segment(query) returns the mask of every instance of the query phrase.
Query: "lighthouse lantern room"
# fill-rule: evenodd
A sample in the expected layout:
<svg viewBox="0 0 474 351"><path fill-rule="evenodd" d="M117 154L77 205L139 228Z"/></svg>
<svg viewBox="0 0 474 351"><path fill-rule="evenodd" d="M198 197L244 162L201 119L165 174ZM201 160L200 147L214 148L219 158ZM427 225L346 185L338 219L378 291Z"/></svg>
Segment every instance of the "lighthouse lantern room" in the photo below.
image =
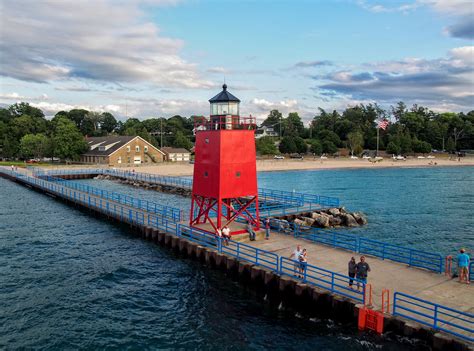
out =
<svg viewBox="0 0 474 351"><path fill-rule="evenodd" d="M219 230L228 225L232 235L244 233L248 222L255 230L259 229L258 193L256 167L256 155L254 131L256 126L254 117L240 117L239 108L240 100L227 91L227 87L224 83L222 91L210 100L210 118L196 116L195 123L196 140L195 145L195 157L192 192L192 198L190 218L190 226L210 232L215 233Z"/></svg>

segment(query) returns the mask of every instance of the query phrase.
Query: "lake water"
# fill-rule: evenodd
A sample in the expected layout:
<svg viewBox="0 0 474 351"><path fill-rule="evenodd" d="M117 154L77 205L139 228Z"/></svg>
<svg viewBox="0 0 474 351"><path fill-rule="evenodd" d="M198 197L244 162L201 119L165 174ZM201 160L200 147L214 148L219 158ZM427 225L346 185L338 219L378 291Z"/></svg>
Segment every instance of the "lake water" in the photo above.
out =
<svg viewBox="0 0 474 351"><path fill-rule="evenodd" d="M287 312L272 308L219 272L213 271L195 262L174 256L168 250L134 237L126 229L96 218L43 195L0 178L0 348L83 349L109 348L152 349L249 349L348 350L416 350L424 346L401 339L390 338L378 339L326 320L307 321ZM445 250L456 249L458 244L473 247L473 168L441 168L434 169L372 170L264 173L259 176L260 186L290 190L297 190L336 196L350 209L364 211L369 217L369 226L358 230L359 234ZM188 199L174 198L155 192L132 188L102 180L99 185L160 201L168 201L179 206L187 206Z"/></svg>

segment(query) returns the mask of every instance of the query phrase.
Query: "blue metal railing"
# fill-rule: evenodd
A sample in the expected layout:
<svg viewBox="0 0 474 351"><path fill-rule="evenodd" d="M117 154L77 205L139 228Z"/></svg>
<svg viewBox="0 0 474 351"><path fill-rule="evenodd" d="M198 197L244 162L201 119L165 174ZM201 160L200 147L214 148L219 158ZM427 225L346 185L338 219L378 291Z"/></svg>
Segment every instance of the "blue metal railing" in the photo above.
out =
<svg viewBox="0 0 474 351"><path fill-rule="evenodd" d="M221 248L221 252L229 255L264 267L276 272L279 272L279 257L277 254L264 250L239 242L234 241L230 240L227 245L223 244Z"/></svg>
<svg viewBox="0 0 474 351"><path fill-rule="evenodd" d="M144 212L122 206L107 199L98 198L60 184L37 178L29 177L20 173L0 168L0 172L22 179L26 183L32 184L49 192L99 210L110 215L114 215L124 221L140 225L147 225L178 236L184 237L201 245L215 249L219 252L227 254L270 269L281 275L288 275L309 284L350 298L362 303L365 295L365 284L361 281L352 279L363 287L362 291L353 290L347 287L350 277L306 263L302 266L300 262L279 256L274 253L256 248L246 244L230 241L228 246L222 244L222 240L215 236L200 230L176 223L156 214L148 214L146 222ZM473 334L474 314L453 309L402 293L396 291L394 295L393 314L404 317L473 342ZM470 265L472 275L473 261Z"/></svg>
<svg viewBox="0 0 474 351"><path fill-rule="evenodd" d="M353 234L341 233L334 231L317 228L298 225L293 223L289 226L279 226L278 223L283 221L273 220L271 226L274 230L297 237L316 242L333 247L349 250L357 253L369 255L383 259L388 259L397 262L408 264L409 266L421 268L433 271L438 273L442 273L444 269L443 262L443 256L438 253L434 253L398 245L390 244L379 241L358 236Z"/></svg>
<svg viewBox="0 0 474 351"><path fill-rule="evenodd" d="M283 257L280 257L280 273L288 275L294 278L310 284L355 300L361 303L364 303L366 284L362 281L355 278L350 278L348 276L337 273L312 265ZM355 285L359 285L363 288L361 291L352 289L349 286L349 281L351 279L354 281Z"/></svg>
<svg viewBox="0 0 474 351"><path fill-rule="evenodd" d="M394 316L399 316L410 319L438 330L452 334L469 341L474 341L474 314L457 310L437 304L415 297L403 293L397 292L394 294L393 313Z"/></svg>
<svg viewBox="0 0 474 351"><path fill-rule="evenodd" d="M49 181L58 183L69 188L70 188L114 201L130 206L141 209L166 217L176 222L183 220L183 213L181 209L156 203L151 201L139 199L126 195L102 189L85 184L79 183L50 176L46 176L45 179Z"/></svg>
<svg viewBox="0 0 474 351"><path fill-rule="evenodd" d="M470 281L474 281L474 260L472 260L470 261L469 270L469 279Z"/></svg>
<svg viewBox="0 0 474 351"><path fill-rule="evenodd" d="M151 183L187 188L192 188L192 179L180 177L164 176L160 176L152 174L105 168L89 168L87 169L61 169L43 170L35 169L33 172L34 176L40 177L45 176L84 174L101 174ZM319 195L262 188L258 188L258 195L263 199L276 200L299 207L306 205L318 205L318 207L337 207L341 204L338 198Z"/></svg>

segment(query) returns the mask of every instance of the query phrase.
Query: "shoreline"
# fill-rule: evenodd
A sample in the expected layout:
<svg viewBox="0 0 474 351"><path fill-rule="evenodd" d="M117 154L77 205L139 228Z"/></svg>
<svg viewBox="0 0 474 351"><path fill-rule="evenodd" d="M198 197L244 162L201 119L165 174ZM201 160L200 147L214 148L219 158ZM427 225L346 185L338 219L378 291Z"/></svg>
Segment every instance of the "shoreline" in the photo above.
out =
<svg viewBox="0 0 474 351"><path fill-rule="evenodd" d="M257 160L257 172L278 172L301 171L334 170L350 170L369 169L412 168L465 167L474 166L474 158L465 158L460 162L451 160L444 158L438 159L411 159L404 161L394 161L390 159L384 159L382 162L372 163L366 160L337 159L319 160ZM151 166L125 167L124 169L133 170L139 172L163 175L168 176L192 176L194 164L186 163L167 163L161 165Z"/></svg>
<svg viewBox="0 0 474 351"><path fill-rule="evenodd" d="M429 168L464 167L474 167L474 157L467 157L459 161L446 158L426 159L409 159L405 161L395 161L391 159L385 159L380 162L372 163L367 160L360 159L356 160L348 159L333 159L321 160L317 159L305 160L291 160L293 159L277 160L272 159L264 160L257 160L257 173L266 172L312 171L335 170L351 170L374 169ZM101 168L105 167L116 168L120 170L134 170L137 172L153 174L165 176L193 176L194 165L186 162L166 162L149 166L140 165L133 167L121 167L98 164L94 165L65 165L47 166L39 165L38 168L49 169L92 168Z"/></svg>

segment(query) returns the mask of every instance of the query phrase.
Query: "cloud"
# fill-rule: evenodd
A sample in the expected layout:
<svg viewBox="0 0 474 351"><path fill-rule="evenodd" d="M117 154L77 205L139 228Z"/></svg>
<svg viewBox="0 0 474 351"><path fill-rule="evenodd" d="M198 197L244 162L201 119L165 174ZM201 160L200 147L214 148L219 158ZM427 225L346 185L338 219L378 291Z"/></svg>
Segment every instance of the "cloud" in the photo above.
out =
<svg viewBox="0 0 474 351"><path fill-rule="evenodd" d="M324 97L366 100L389 104L402 100L408 103L419 103L426 104L431 107L442 106L456 106L456 110L473 110L474 93L473 89L474 73L474 63L472 59L474 52L474 46L467 46L452 49L445 58L431 60L411 58L403 60L368 63L353 71L345 70L332 72L323 77L322 83L313 89Z"/></svg>
<svg viewBox="0 0 474 351"><path fill-rule="evenodd" d="M474 21L472 16L470 17L464 17L461 19L455 24L447 27L446 31L450 36L463 39L474 39Z"/></svg>
<svg viewBox="0 0 474 351"><path fill-rule="evenodd" d="M36 1L20 0L10 2L3 7L0 43L0 49L3 55L0 70L1 75L26 81L43 82L61 81L76 78L82 80L129 83L150 82L159 87L202 88L212 87L211 83L201 78L196 65L181 58L179 52L184 43L180 40L162 36L159 29L155 24L146 21L137 1L114 2L110 0L57 1L53 0ZM148 1L149 4L169 4L175 1Z"/></svg>
<svg viewBox="0 0 474 351"><path fill-rule="evenodd" d="M333 63L330 61L326 60L323 60L319 61L304 61L298 62L292 67L297 68L303 68L314 67L327 66L331 66Z"/></svg>

